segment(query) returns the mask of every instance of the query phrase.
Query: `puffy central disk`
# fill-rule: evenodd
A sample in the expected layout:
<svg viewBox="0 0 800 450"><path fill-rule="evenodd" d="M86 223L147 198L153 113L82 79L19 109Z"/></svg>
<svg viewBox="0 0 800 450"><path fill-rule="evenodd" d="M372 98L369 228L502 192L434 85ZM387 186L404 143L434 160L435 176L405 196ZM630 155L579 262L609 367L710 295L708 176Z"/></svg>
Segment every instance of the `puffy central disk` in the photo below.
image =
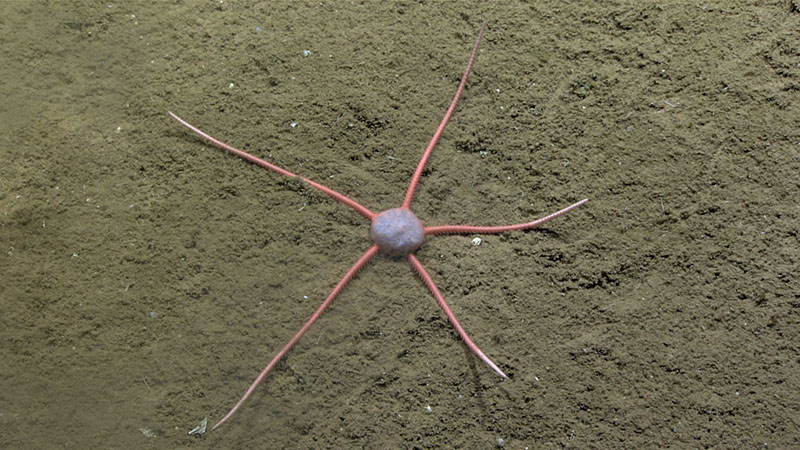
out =
<svg viewBox="0 0 800 450"><path fill-rule="evenodd" d="M373 219L371 227L371 236L382 252L392 256L404 256L418 249L424 240L424 230L421 221L408 209L396 208L381 212Z"/></svg>

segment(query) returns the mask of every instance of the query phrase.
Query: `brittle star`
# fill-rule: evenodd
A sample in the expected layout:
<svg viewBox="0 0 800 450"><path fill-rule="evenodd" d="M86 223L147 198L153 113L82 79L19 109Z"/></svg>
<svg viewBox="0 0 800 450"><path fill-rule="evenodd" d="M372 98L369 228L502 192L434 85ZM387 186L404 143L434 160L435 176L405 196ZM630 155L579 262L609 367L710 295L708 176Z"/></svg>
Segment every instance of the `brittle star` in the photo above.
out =
<svg viewBox="0 0 800 450"><path fill-rule="evenodd" d="M411 179L403 201L400 207L387 210L377 214L346 196L332 189L226 144L195 127L171 112L168 112L176 121L210 143L249 161L284 176L297 178L353 209L371 222L371 236L374 243L347 272L324 301L284 347L280 350L260 373L237 403L212 429L216 429L228 420L253 393L266 376L317 320L348 283L379 251L392 257L405 257L430 291L447 317L469 349L504 379L508 377L470 338L455 316L431 277L414 253L422 244L425 236L440 234L487 234L529 229L545 223L586 203L587 198L535 221L505 226L481 226L447 225L427 227L409 210L423 171L461 96L477 54L478 48L486 26L485 21L480 29L469 60L451 104L426 148Z"/></svg>

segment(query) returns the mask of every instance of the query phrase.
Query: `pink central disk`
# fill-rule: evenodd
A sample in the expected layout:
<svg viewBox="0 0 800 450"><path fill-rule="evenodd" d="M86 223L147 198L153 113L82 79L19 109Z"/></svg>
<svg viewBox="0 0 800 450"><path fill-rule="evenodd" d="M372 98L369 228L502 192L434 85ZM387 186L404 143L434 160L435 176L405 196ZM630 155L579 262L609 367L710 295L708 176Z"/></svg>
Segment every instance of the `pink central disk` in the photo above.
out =
<svg viewBox="0 0 800 450"><path fill-rule="evenodd" d="M402 208L395 208L381 212L375 217L371 226L371 236L382 252L392 256L404 256L418 249L424 240L424 229L422 223L410 210Z"/></svg>

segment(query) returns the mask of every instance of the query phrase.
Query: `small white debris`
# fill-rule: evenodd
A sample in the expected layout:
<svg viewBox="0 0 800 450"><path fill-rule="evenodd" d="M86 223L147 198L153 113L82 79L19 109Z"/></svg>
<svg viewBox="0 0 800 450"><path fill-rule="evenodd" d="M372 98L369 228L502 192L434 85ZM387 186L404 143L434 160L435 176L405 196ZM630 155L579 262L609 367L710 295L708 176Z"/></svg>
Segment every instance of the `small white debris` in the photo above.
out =
<svg viewBox="0 0 800 450"><path fill-rule="evenodd" d="M498 437L496 440L497 446L501 448L505 447L505 442L503 438Z"/></svg>
<svg viewBox="0 0 800 450"><path fill-rule="evenodd" d="M117 133L121 131L121 127L119 125L116 129L116 131Z"/></svg>
<svg viewBox="0 0 800 450"><path fill-rule="evenodd" d="M188 432L188 435L202 435L206 432L207 426L207 418L206 416L197 427Z"/></svg>
<svg viewBox="0 0 800 450"><path fill-rule="evenodd" d="M147 428L140 428L139 430L145 437L149 438L153 438L157 437L156 433L155 433L151 430Z"/></svg>
<svg viewBox="0 0 800 450"><path fill-rule="evenodd" d="M230 82L228 87L231 88L235 87L234 86L234 83L232 82Z"/></svg>
<svg viewBox="0 0 800 450"><path fill-rule="evenodd" d="M471 241L473 246L480 246L482 242L482 240L480 237L476 237Z"/></svg>
<svg viewBox="0 0 800 450"><path fill-rule="evenodd" d="M425 412L429 414L432 413L432 408L428 405L426 406L426 410Z"/></svg>
<svg viewBox="0 0 800 450"><path fill-rule="evenodd" d="M305 58L306 57L309 56L311 52L308 50L303 50L303 54Z"/></svg>
<svg viewBox="0 0 800 450"><path fill-rule="evenodd" d="M294 128L297 127L297 123L293 121L293 122L290 123L290 127Z"/></svg>

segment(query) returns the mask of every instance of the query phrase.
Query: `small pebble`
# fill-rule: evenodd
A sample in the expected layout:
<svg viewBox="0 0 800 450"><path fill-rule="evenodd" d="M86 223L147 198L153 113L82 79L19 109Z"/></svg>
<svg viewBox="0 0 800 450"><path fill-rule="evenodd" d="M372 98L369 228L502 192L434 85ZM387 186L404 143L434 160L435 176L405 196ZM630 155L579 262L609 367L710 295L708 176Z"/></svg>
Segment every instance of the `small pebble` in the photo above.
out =
<svg viewBox="0 0 800 450"><path fill-rule="evenodd" d="M472 241L472 245L475 246L480 246L482 242L482 239L479 237L475 237Z"/></svg>
<svg viewBox="0 0 800 450"><path fill-rule="evenodd" d="M499 436L496 440L497 446L501 448L502 448L505 446L505 442L503 438L499 438Z"/></svg>
<svg viewBox="0 0 800 450"><path fill-rule="evenodd" d="M207 418L204 418L199 425L187 433L190 435L201 435L205 434L207 427Z"/></svg>

